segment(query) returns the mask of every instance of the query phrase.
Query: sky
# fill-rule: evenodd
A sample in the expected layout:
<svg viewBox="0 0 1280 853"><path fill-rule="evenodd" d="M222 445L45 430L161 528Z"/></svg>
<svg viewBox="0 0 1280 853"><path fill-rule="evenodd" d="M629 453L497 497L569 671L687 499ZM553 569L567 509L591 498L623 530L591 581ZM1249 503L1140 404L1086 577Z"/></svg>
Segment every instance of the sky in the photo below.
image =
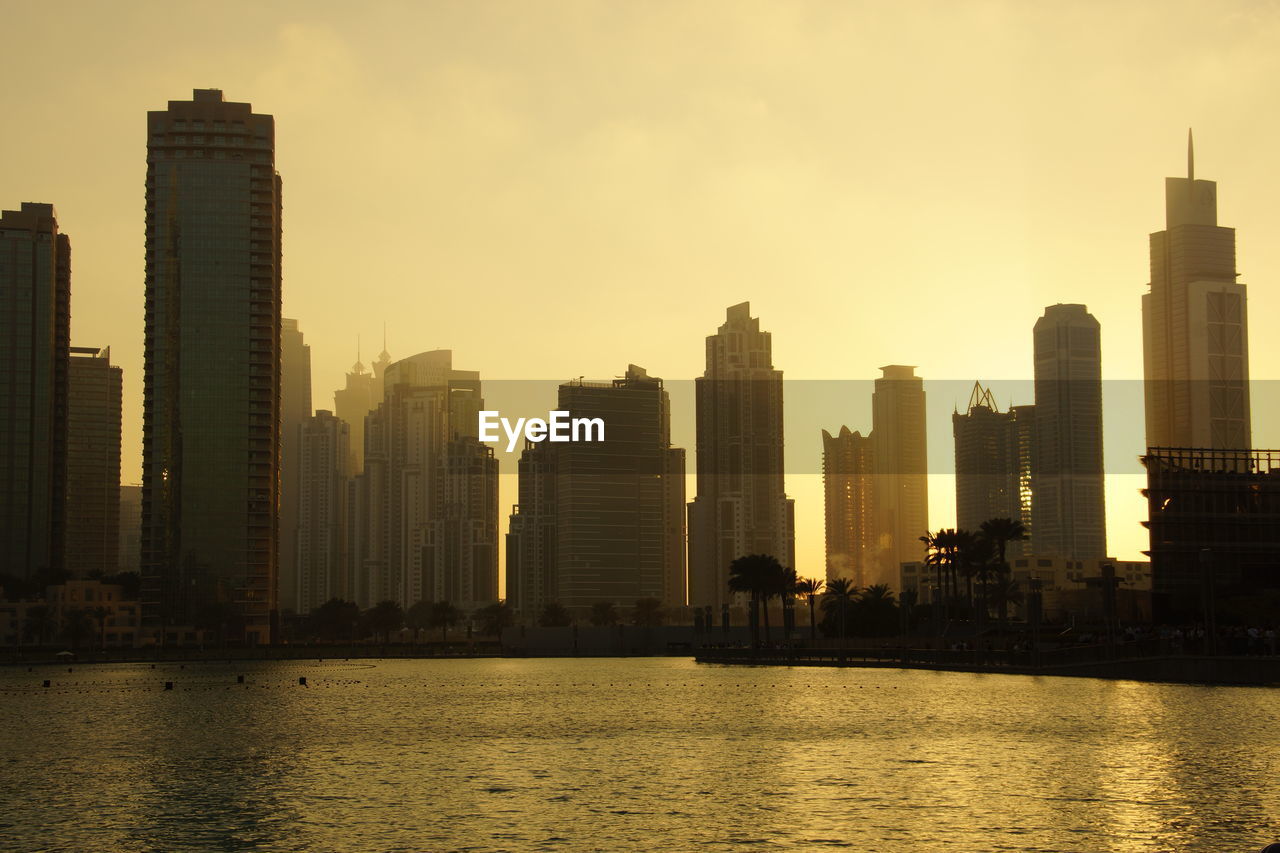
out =
<svg viewBox="0 0 1280 853"><path fill-rule="evenodd" d="M730 305L747 300L773 336L774 362L789 380L872 380L881 364L913 364L929 381L931 468L951 469L950 414L974 380L1029 380L1032 326L1047 304L1084 302L1100 322L1107 393L1108 522L1112 553L1131 560L1143 549L1140 409L1132 405L1142 373L1140 297L1149 282L1147 233L1163 228L1163 177L1185 175L1187 127L1196 129L1196 176L1219 182L1219 223L1237 228L1239 279L1250 287L1252 378L1276 380L1280 343L1265 332L1280 274L1279 208L1280 9L1275 2L698 2L64 3L54 16L38 5L0 0L0 51L8 68L0 162L0 207L50 201L73 245L72 345L109 347L125 374L123 480L138 481L141 449L145 113L209 87L275 116L284 198L284 315L298 320L312 351L314 406L327 409L360 347L366 364L381 350L384 322L392 358L451 347L456 366L492 379L613 378L634 362L677 385L703 371L704 344ZM815 423L788 416L788 490L796 499L800 574L823 572L819 428L869 428L869 382L852 381ZM954 485L944 473L931 481L931 527L954 525ZM1255 384L1255 445L1280 444L1280 424L1265 416L1266 382ZM514 499L513 477L504 475L503 512Z"/></svg>

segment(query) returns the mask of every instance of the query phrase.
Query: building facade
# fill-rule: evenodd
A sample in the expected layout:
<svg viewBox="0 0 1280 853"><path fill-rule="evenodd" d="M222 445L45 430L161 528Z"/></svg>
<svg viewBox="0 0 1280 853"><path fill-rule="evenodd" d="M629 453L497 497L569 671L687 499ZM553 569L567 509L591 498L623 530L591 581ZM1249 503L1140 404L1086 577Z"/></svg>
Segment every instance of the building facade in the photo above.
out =
<svg viewBox="0 0 1280 853"><path fill-rule="evenodd" d="M1142 460L1147 472L1148 527L1155 614L1159 622L1203 621L1216 605L1225 615L1242 620L1268 621L1273 614L1253 612L1266 600L1263 594L1280 590L1280 450L1197 448L1150 448Z"/></svg>
<svg viewBox="0 0 1280 853"><path fill-rule="evenodd" d="M1166 229L1150 235L1151 290L1142 297L1147 446L1246 449L1251 443L1246 287L1237 281L1235 230L1218 225L1216 183L1195 178L1193 150L1188 136L1188 177L1165 179Z"/></svg>
<svg viewBox="0 0 1280 853"><path fill-rule="evenodd" d="M823 471L826 559L826 579L849 578L858 587L866 587L877 566L878 530L874 499L875 461L872 437L842 426L835 436L823 429Z"/></svg>
<svg viewBox="0 0 1280 853"><path fill-rule="evenodd" d="M330 411L320 410L300 424L299 433L296 489L299 503L294 565L287 567L294 575L295 600L284 604L299 614L306 614L333 598L349 599L352 595L349 584L347 543L348 525L348 488L350 479L349 426Z"/></svg>
<svg viewBox="0 0 1280 853"><path fill-rule="evenodd" d="M688 509L689 553L689 604L699 607L711 606L716 613L731 597L728 589L729 565L738 557L753 554L771 554L785 566L794 567L794 502L786 497L784 464L783 373L773 367L770 332L760 330L760 319L751 317L749 302L729 307L724 325L706 339L706 370L696 381L696 495Z"/></svg>
<svg viewBox="0 0 1280 853"><path fill-rule="evenodd" d="M875 380L872 405L873 415L872 434L875 464L875 508L877 519L877 559L867 584L885 584L896 588L902 563L923 560L927 550L920 538L928 533L928 499L926 401L922 378L916 376L912 366L891 365L880 368L883 376Z"/></svg>
<svg viewBox="0 0 1280 853"><path fill-rule="evenodd" d="M301 430L312 414L310 347L305 342L296 320L283 318L281 333L281 401L279 531L278 547L279 585L279 599L283 611L294 611L299 595L297 587L298 544L299 530Z"/></svg>
<svg viewBox="0 0 1280 853"><path fill-rule="evenodd" d="M965 412L953 414L953 435L955 445L957 528L977 532L985 521L1002 517L1021 522L1028 535L1031 531L1031 443L1034 432L1034 406L1018 406L1002 413L991 392L976 382ZM1023 541L1009 543L1009 554L1020 554L1029 543Z"/></svg>
<svg viewBox="0 0 1280 853"><path fill-rule="evenodd" d="M122 370L110 363L110 349L71 347L70 352L68 393L66 567L72 577L83 578L91 573L114 574L119 568Z"/></svg>
<svg viewBox="0 0 1280 853"><path fill-rule="evenodd" d="M27 579L38 573L63 570L66 476L66 445L70 323L70 240L59 231L53 205L24 202L19 210L0 211L0 361L0 501L0 571Z"/></svg>
<svg viewBox="0 0 1280 853"><path fill-rule="evenodd" d="M448 601L467 611L496 600L498 563L497 544L497 462L490 447L477 441L478 412L484 407L479 373L453 369L450 350L435 350L395 362L386 367L384 401L365 420L365 455L363 472L353 481L352 500L351 572L356 600L364 607L389 599L407 607L419 601Z"/></svg>
<svg viewBox="0 0 1280 853"><path fill-rule="evenodd" d="M1104 489L1100 325L1083 304L1050 305L1034 326L1035 430L1032 463L1032 540L1035 553L1084 560L1106 556L1106 526Z"/></svg>
<svg viewBox="0 0 1280 853"><path fill-rule="evenodd" d="M547 603L556 602L585 618L592 604L606 602L629 606L642 597L658 599L667 607L683 607L687 603L684 468L684 449L670 446L670 400L661 380L630 364L624 376L609 383L571 382L558 387L558 409L578 418L599 418L605 426L603 442L527 443L519 465L521 503L514 508L508 540L508 598L526 620L536 619Z"/></svg>
<svg viewBox="0 0 1280 853"><path fill-rule="evenodd" d="M274 165L274 119L254 112L249 104L225 101L220 90L196 90L191 101L170 101L166 110L147 113L146 292L142 564L145 619L158 627L218 624L225 635L251 644L273 642L278 621L277 510L279 497L281 312L281 182Z"/></svg>

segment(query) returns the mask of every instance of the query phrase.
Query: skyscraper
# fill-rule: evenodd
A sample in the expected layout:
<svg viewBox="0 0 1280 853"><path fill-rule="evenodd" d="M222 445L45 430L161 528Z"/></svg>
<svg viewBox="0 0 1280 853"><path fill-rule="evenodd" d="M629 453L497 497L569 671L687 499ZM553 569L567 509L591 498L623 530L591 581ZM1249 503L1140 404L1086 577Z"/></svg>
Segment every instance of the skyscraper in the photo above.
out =
<svg viewBox="0 0 1280 853"><path fill-rule="evenodd" d="M282 572L295 575L295 599L281 604L305 615L334 597L349 599L351 595L347 573L347 508L350 455L348 425L328 411L320 410L300 424L297 468L298 522L296 564L282 566Z"/></svg>
<svg viewBox="0 0 1280 853"><path fill-rule="evenodd" d="M353 489L351 560L356 599L364 607L386 599L408 606L420 600L449 601L466 610L493 601L497 592L497 464L490 447L477 441L477 419L483 403L479 373L453 369L450 350L435 350L394 362L386 368L384 401L365 419L367 451L364 468Z"/></svg>
<svg viewBox="0 0 1280 853"><path fill-rule="evenodd" d="M122 370L110 363L110 349L71 347L70 351L68 392L66 567L73 577L83 578L93 571L113 575L119 567Z"/></svg>
<svg viewBox="0 0 1280 853"><path fill-rule="evenodd" d="M272 116L253 113L250 104L224 101L221 90L195 90L192 101L170 101L167 110L148 112L146 208L146 294L143 508L144 618L152 628L213 625L252 644L272 642L277 619L277 566L281 328L281 181L274 167L274 122Z"/></svg>
<svg viewBox="0 0 1280 853"><path fill-rule="evenodd" d="M1247 449L1251 443L1246 287L1237 281L1234 229L1217 225L1216 183L1194 177L1194 153L1189 131L1187 178L1165 178L1166 230L1150 234L1151 291L1142 297L1147 447Z"/></svg>
<svg viewBox="0 0 1280 853"><path fill-rule="evenodd" d="M876 565L878 534L874 500L875 465L872 435L865 436L843 425L835 437L823 429L823 462L827 581L842 577L850 579L859 587L865 587Z"/></svg>
<svg viewBox="0 0 1280 853"><path fill-rule="evenodd" d="M1030 481L1030 456L1027 439L1033 430L1034 406L1019 406L1002 413L990 390L976 382L965 413L953 413L953 433L955 445L957 518L957 528L976 532L986 520L1005 517L1021 522L1029 534L1031 529L1029 489ZM1010 544L1009 554L1021 554L1025 541Z"/></svg>
<svg viewBox="0 0 1280 853"><path fill-rule="evenodd" d="M1081 559L1106 557L1106 537L1103 457L1100 326L1083 304L1050 305L1034 326L1035 430L1032 464L1032 546L1036 554Z"/></svg>
<svg viewBox="0 0 1280 853"><path fill-rule="evenodd" d="M310 347L306 343L295 319L282 319L281 344L281 404L279 530L278 546L279 598L282 610L293 610L298 599L297 580L297 555L299 526L301 427L312 415Z"/></svg>
<svg viewBox="0 0 1280 853"><path fill-rule="evenodd" d="M729 601L728 579L730 563L738 557L751 554L771 554L785 566L794 567L794 502L786 497L784 478L783 373L773 368L770 333L761 330L759 319L750 316L749 302L729 307L725 323L706 342L706 370L696 381L696 419L697 423L696 496L688 509L690 605L719 607Z"/></svg>
<svg viewBox="0 0 1280 853"><path fill-rule="evenodd" d="M519 468L521 501L512 516L508 547L508 597L526 619L536 618L545 604L553 601L586 615L587 608L600 601L630 606L636 599L655 598L672 607L683 607L687 601L684 522L684 450L670 446L670 400L661 380L630 364L624 377L605 384L577 380L559 386L557 408L579 418L600 418L606 426L603 442L529 443L523 452Z"/></svg>
<svg viewBox="0 0 1280 853"><path fill-rule="evenodd" d="M882 367L882 377L875 380L872 405L873 415L872 434L876 475L874 500L878 524L878 562L868 580L868 584L886 584L896 588L900 579L900 565L904 562L923 560L926 550L919 538L928 532L928 491L925 393L922 378L915 375L913 366L891 365Z"/></svg>
<svg viewBox="0 0 1280 853"><path fill-rule="evenodd" d="M70 245L68 236L59 232L53 205L23 202L19 211L0 211L0 353L0 564L6 572L27 578L40 571L62 570L65 514L67 396L70 324Z"/></svg>
<svg viewBox="0 0 1280 853"><path fill-rule="evenodd" d="M384 349L374 363L372 373L365 367L357 353L357 361L346 375L346 387L335 392L335 414L350 426L351 470L353 475L363 472L364 454L364 418L382 402L384 394L384 376L386 368L390 363L390 355L386 350L384 341Z"/></svg>

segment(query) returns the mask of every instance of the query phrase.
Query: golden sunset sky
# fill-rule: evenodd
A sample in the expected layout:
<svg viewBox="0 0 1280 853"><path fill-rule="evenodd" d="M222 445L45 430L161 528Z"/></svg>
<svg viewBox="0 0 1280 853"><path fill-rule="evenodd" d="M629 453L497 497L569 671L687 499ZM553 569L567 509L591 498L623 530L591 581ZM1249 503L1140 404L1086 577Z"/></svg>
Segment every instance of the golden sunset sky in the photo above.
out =
<svg viewBox="0 0 1280 853"><path fill-rule="evenodd" d="M1197 177L1219 181L1219 223L1237 228L1240 278L1250 289L1252 378L1277 379L1280 240L1280 11L1275 2L683 2L143 3L46 5L0 2L0 45L6 66L0 206L52 202L73 245L73 345L109 346L125 373L124 481L138 481L141 450L145 113L209 87L277 118L277 165L284 182L284 316L297 318L312 350L314 405L329 409L362 337L365 364L379 351L384 321L393 357L452 347L456 366L495 379L612 378L632 361L671 381L702 373L705 338L723 321L725 306L748 300L774 339L774 362L790 380L871 380L885 363L915 364L931 384L930 466L951 470L950 413L975 379L1030 379L1031 326L1049 303L1084 302L1101 323L1107 397L1110 551L1132 560L1147 542L1135 458L1141 451L1141 296L1149 279L1147 233L1163 228L1163 178L1186 174L1186 128L1195 127ZM799 573L823 573L819 428L870 428L867 384L811 424L788 417L789 491L797 498ZM1255 445L1280 445L1280 418L1267 416L1268 382L1254 386ZM954 525L954 486L944 474L931 482L931 526ZM502 511L515 499L507 476Z"/></svg>

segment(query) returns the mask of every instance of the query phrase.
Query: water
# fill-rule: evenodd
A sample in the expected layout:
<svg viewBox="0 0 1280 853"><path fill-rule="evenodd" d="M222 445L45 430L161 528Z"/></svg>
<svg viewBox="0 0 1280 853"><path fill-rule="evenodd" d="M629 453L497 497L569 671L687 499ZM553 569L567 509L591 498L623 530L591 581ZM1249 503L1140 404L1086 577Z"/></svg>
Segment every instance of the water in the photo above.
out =
<svg viewBox="0 0 1280 853"><path fill-rule="evenodd" d="M679 659L489 660L158 665L0 669L0 849L67 851L807 850L842 847L862 851L1251 851L1280 838L1280 742L1275 691L918 671L709 667Z"/></svg>

